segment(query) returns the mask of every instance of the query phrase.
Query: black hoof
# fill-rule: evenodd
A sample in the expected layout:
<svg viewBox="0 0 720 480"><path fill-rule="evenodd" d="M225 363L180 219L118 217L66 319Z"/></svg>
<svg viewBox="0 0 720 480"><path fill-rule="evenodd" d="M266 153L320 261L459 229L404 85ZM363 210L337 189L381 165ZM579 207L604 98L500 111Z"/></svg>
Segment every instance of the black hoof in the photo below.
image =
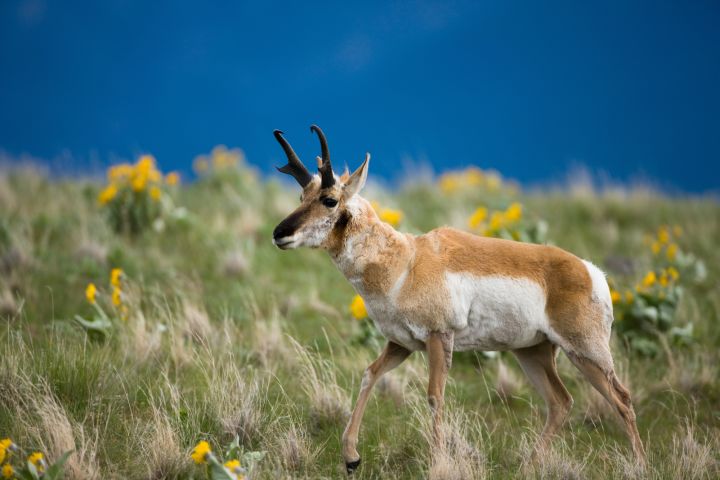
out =
<svg viewBox="0 0 720 480"><path fill-rule="evenodd" d="M347 472L348 474L352 474L357 469L361 462L361 458L357 460L352 462L346 462L346 466Z"/></svg>

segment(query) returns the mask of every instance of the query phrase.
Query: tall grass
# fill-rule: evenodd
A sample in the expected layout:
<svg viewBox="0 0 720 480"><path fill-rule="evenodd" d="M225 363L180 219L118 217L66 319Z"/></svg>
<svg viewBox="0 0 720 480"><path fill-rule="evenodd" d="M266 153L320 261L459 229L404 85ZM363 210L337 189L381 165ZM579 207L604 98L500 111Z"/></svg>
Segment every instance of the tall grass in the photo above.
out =
<svg viewBox="0 0 720 480"><path fill-rule="evenodd" d="M379 353L375 347L357 344L360 324L345 312L354 292L321 251L279 252L269 241L273 226L293 208L298 193L271 181L259 181L243 168L234 176L207 178L174 191L172 201L186 213L166 218L163 228L131 237L113 233L95 199L102 185L86 180L51 181L35 169L27 168L0 171L0 433L26 448L42 450L51 459L71 449L67 478L187 478L198 473L187 455L201 438L220 449L237 435L244 449L267 452L253 474L257 478L338 478L344 475L339 440L366 365ZM634 465L622 429L609 409L561 355L558 367L576 402L568 423L550 450L536 463L528 462L534 438L544 422L543 402L529 387L512 355L494 360L471 354L456 355L447 392L446 445L433 453L428 445L430 415L425 398L426 369L424 355L418 352L379 383L366 411L358 448L363 458L359 478L717 478L720 474L720 383L717 366L720 359L720 254L715 246L720 235L720 206L712 198L669 198L647 190L617 189L601 192L588 188L518 194L526 212L549 222L549 240L602 266L619 257L643 271L643 235L663 224L679 224L686 233L682 247L705 260L709 280L688 286L678 311L678 322L696 325L692 346L671 345L652 359L626 350L617 338L612 343L622 380L633 392L641 434L648 448L649 465L643 472ZM448 222L462 228L480 200L464 194L447 196L430 183L415 182L393 192L371 187L368 195L405 212L401 230L419 232ZM112 267L121 267L128 277L129 318L116 322L105 340L89 338L72 317L93 314L82 293L87 282L104 283ZM503 192L484 199L500 209Z"/></svg>

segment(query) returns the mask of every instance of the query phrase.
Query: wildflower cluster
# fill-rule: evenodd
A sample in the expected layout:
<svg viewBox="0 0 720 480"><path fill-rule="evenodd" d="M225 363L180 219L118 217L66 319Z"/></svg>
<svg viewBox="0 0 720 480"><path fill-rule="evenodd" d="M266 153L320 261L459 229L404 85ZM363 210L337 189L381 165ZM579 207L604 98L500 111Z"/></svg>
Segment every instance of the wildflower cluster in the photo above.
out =
<svg viewBox="0 0 720 480"><path fill-rule="evenodd" d="M18 478L32 480L54 480L63 478L64 474L64 465L72 452L69 451L60 456L54 463L49 464L42 452L34 451L26 456L22 454L21 449L8 438L0 440L0 463L2 467L0 471L3 479L13 479Z"/></svg>
<svg viewBox="0 0 720 480"><path fill-rule="evenodd" d="M682 327L676 325L675 316L677 307L683 292L681 280L701 280L704 276L705 266L692 255L684 252L680 249L678 241L682 234L681 227L661 226L654 236L647 235L644 242L649 248L651 255L651 267L633 287L622 288L611 279L611 297L614 308L616 323L615 330L629 347L641 354L651 356L657 355L666 337L674 343L687 344L692 341L693 325L689 323Z"/></svg>
<svg viewBox="0 0 720 480"><path fill-rule="evenodd" d="M207 477L212 480L240 480L244 479L246 474L250 474L255 466L264 456L266 452L243 452L239 445L239 439L237 436L230 445L225 453L225 457L230 459L224 462L213 452L209 442L204 440L197 443L191 452L190 457L196 465L205 467L205 473Z"/></svg>
<svg viewBox="0 0 720 480"><path fill-rule="evenodd" d="M167 189L178 184L180 180L178 172L172 172L165 176L157 169L154 157L150 155L142 155L135 164L125 163L112 166L107 171L107 185L98 196L98 201L108 212L108 217L112 227L117 232L136 234L148 228L162 214L161 203Z"/></svg>
<svg viewBox="0 0 720 480"><path fill-rule="evenodd" d="M220 145L213 148L211 152L207 155L200 155L196 157L193 163L193 167L196 173L200 176L206 176L236 170L244 161L244 154L242 150L238 149L228 149L225 145Z"/></svg>
<svg viewBox="0 0 720 480"><path fill-rule="evenodd" d="M91 336L103 339L110 331L114 322L113 319L127 320L129 311L129 308L123 284L125 277L123 270L119 268L113 268L110 273L109 282L110 294L99 294L105 301L105 306L108 307L113 314L109 316L104 307L98 303L98 298L99 290L94 283L89 283L85 289L85 295L87 302L96 310L92 320L87 320L80 315L76 315L75 319Z"/></svg>
<svg viewBox="0 0 720 480"><path fill-rule="evenodd" d="M452 194L466 190L474 190L481 189L490 192L497 192L506 186L503 182L501 175L497 172L493 171L485 171L476 167L472 166L464 170L447 172L440 176L438 183L440 190L445 194Z"/></svg>
<svg viewBox="0 0 720 480"><path fill-rule="evenodd" d="M478 207L467 220L467 225L472 232L482 235L535 243L545 243L547 231L547 223L541 220L529 221L523 217L523 206L517 202L513 202L506 209L489 212L487 208L483 206Z"/></svg>

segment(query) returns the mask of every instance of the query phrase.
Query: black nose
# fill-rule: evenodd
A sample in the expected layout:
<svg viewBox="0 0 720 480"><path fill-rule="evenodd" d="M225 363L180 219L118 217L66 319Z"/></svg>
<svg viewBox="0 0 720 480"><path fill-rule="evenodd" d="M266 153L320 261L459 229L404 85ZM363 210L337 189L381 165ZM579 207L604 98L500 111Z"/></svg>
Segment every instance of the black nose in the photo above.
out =
<svg viewBox="0 0 720 480"><path fill-rule="evenodd" d="M276 240L291 236L294 234L298 227L304 214L304 210L298 209L285 219L274 229L273 234L273 238Z"/></svg>
<svg viewBox="0 0 720 480"><path fill-rule="evenodd" d="M291 236L294 232L294 226L286 224L286 222L282 222L274 229L273 234L273 238L276 240L286 237Z"/></svg>

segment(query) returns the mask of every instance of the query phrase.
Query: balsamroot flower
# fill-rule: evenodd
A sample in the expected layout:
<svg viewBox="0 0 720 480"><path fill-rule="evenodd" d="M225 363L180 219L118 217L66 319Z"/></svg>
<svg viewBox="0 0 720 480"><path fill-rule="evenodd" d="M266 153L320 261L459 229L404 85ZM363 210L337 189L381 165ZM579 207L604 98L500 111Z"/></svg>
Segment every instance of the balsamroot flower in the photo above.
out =
<svg viewBox="0 0 720 480"><path fill-rule="evenodd" d="M212 453L210 445L208 442L203 440L198 443L194 448L191 454L191 457L195 463L199 465L206 463L208 455Z"/></svg>
<svg viewBox="0 0 720 480"><path fill-rule="evenodd" d="M45 471L45 464L44 457L42 453L36 451L29 455L27 460L34 465L39 472Z"/></svg>
<svg viewBox="0 0 720 480"><path fill-rule="evenodd" d="M162 195L162 192L160 188L156 186L152 186L149 191L150 197L155 201L159 201Z"/></svg>
<svg viewBox="0 0 720 480"><path fill-rule="evenodd" d="M5 464L2 468L2 474L3 478L8 479L10 479L14 477L14 472L15 474L13 467L9 464Z"/></svg>
<svg viewBox="0 0 720 480"><path fill-rule="evenodd" d="M353 298L349 307L352 316L358 320L362 320L368 316L367 312L363 298L359 295L355 295Z"/></svg>
<svg viewBox="0 0 720 480"><path fill-rule="evenodd" d="M95 304L96 300L97 287L93 284L95 283L89 283L86 288L85 293L86 298L89 303L91 304Z"/></svg>
<svg viewBox="0 0 720 480"><path fill-rule="evenodd" d="M522 205L517 202L513 202L508 208L505 213L505 217L506 221L511 222L519 221L522 217Z"/></svg>
<svg viewBox="0 0 720 480"><path fill-rule="evenodd" d="M110 283L113 287L120 288L120 285L121 279L123 275L123 270L119 268L114 268L111 270L110 279Z"/></svg>
<svg viewBox="0 0 720 480"><path fill-rule="evenodd" d="M112 302L114 306L119 307L122 303L122 294L120 288L116 287L113 288L112 297Z"/></svg>
<svg viewBox="0 0 720 480"><path fill-rule="evenodd" d="M236 459L230 460L224 463L224 467L231 472L235 479L240 480L244 479L243 470L240 461Z"/></svg>
<svg viewBox="0 0 720 480"><path fill-rule="evenodd" d="M379 218L383 221L395 227L399 225L403 217L403 212L400 210L391 209L387 208L382 208L379 212Z"/></svg>
<svg viewBox="0 0 720 480"><path fill-rule="evenodd" d="M167 185L172 186L179 184L180 180L180 176L178 172L171 172L169 173L168 173L165 179Z"/></svg>
<svg viewBox="0 0 720 480"><path fill-rule="evenodd" d="M640 284L644 287L652 287L657 281L657 276L655 272L653 271L649 271L645 276Z"/></svg>
<svg viewBox="0 0 720 480"><path fill-rule="evenodd" d="M468 226L473 230L478 229L487 217L488 211L486 207L478 207L468 220Z"/></svg>
<svg viewBox="0 0 720 480"><path fill-rule="evenodd" d="M9 456L8 451L12 451L14 449L14 445L10 438L7 438L0 440L0 463L4 461Z"/></svg>
<svg viewBox="0 0 720 480"><path fill-rule="evenodd" d="M114 184L110 184L99 193L98 197L98 201L101 205L105 205L114 199L118 192L117 186Z"/></svg>

